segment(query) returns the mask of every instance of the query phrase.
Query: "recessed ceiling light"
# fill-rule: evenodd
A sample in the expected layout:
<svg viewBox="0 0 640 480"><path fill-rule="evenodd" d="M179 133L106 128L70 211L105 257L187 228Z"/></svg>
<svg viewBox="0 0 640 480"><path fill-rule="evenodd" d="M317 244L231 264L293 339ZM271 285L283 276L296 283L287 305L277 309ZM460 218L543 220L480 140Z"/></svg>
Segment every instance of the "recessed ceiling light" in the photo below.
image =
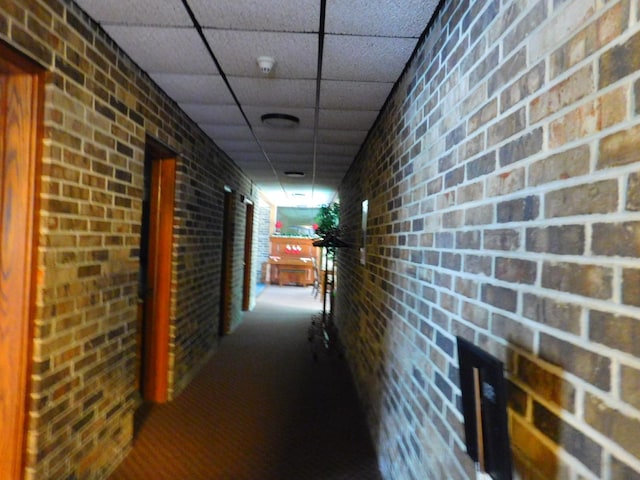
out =
<svg viewBox="0 0 640 480"><path fill-rule="evenodd" d="M303 193L293 193L292 196L295 197L304 197L307 196Z"/></svg>
<svg viewBox="0 0 640 480"><path fill-rule="evenodd" d="M306 176L305 175L305 173L301 171L285 171L284 174L289 177L294 177L298 178Z"/></svg>
<svg viewBox="0 0 640 480"><path fill-rule="evenodd" d="M296 127L299 123L299 118L295 116L287 114L281 113L268 113L261 116L261 119L263 123L271 127L278 128L292 128Z"/></svg>

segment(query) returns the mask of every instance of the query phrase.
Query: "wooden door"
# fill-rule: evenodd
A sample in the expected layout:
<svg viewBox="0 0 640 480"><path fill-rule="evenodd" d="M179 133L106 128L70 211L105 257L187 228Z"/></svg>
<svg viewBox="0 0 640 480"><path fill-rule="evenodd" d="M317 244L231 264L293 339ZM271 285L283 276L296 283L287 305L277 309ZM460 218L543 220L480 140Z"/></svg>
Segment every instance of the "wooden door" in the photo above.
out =
<svg viewBox="0 0 640 480"><path fill-rule="evenodd" d="M167 401L168 393L171 286L173 238L173 228L175 201L176 160L171 153L154 144L147 149L145 170L148 176L147 194L148 198L144 205L141 245L141 302L139 328L140 389L144 400L160 403Z"/></svg>
<svg viewBox="0 0 640 480"><path fill-rule="evenodd" d="M235 212L232 192L225 189L224 196L223 229L223 243L221 265L220 300L220 313L218 333L220 337L230 332L231 325L232 287L232 281L233 259L234 250L233 246L234 240L234 218Z"/></svg>
<svg viewBox="0 0 640 480"><path fill-rule="evenodd" d="M38 148L38 120L40 113L42 81L35 68L4 46L0 45L0 288L0 478L16 479L23 478L29 360L32 333L31 322L35 286L32 273L35 248L34 219L36 208L36 188Z"/></svg>
<svg viewBox="0 0 640 480"><path fill-rule="evenodd" d="M251 275L253 266L252 261L253 228L254 210L254 205L251 203L246 203L245 237L243 275L243 300L242 309L245 311L249 310L250 306L251 280Z"/></svg>

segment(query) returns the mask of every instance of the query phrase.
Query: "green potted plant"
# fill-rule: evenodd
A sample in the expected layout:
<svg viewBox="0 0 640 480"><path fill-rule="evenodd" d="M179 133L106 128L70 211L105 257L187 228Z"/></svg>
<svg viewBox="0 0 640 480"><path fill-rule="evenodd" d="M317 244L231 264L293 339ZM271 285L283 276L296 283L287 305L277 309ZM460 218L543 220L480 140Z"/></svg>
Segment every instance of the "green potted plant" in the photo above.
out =
<svg viewBox="0 0 640 480"><path fill-rule="evenodd" d="M323 238L328 235L335 236L339 233L339 223L340 205L336 202L320 207L319 212L315 219L317 223L316 233Z"/></svg>

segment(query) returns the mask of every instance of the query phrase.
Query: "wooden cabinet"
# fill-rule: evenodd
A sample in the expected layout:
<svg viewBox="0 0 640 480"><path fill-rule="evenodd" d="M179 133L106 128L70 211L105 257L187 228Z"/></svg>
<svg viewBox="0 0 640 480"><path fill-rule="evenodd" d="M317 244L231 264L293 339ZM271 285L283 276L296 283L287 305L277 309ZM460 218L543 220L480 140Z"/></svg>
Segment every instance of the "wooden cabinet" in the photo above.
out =
<svg viewBox="0 0 640 480"><path fill-rule="evenodd" d="M269 281L271 284L286 285L293 284L306 286L314 284L316 277L316 267L319 263L320 253L321 249L313 246L313 243L317 238L299 237L272 236L270 239L271 243L269 262Z"/></svg>

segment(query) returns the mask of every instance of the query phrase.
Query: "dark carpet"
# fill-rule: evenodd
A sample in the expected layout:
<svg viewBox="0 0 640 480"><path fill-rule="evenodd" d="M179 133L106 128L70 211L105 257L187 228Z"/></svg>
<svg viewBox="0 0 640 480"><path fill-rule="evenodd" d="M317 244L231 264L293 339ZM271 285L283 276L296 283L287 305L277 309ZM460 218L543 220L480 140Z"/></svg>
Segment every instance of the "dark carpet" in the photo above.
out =
<svg viewBox="0 0 640 480"><path fill-rule="evenodd" d="M223 339L217 352L184 392L172 402L141 411L142 422L137 428L133 449L110 479L251 480L344 480L351 479L380 480L374 452L346 363L339 355L321 353L315 361L306 335L312 316L320 312L323 302L312 297L310 288L267 286L258 299L256 309L246 314L244 322L234 333Z"/></svg>

